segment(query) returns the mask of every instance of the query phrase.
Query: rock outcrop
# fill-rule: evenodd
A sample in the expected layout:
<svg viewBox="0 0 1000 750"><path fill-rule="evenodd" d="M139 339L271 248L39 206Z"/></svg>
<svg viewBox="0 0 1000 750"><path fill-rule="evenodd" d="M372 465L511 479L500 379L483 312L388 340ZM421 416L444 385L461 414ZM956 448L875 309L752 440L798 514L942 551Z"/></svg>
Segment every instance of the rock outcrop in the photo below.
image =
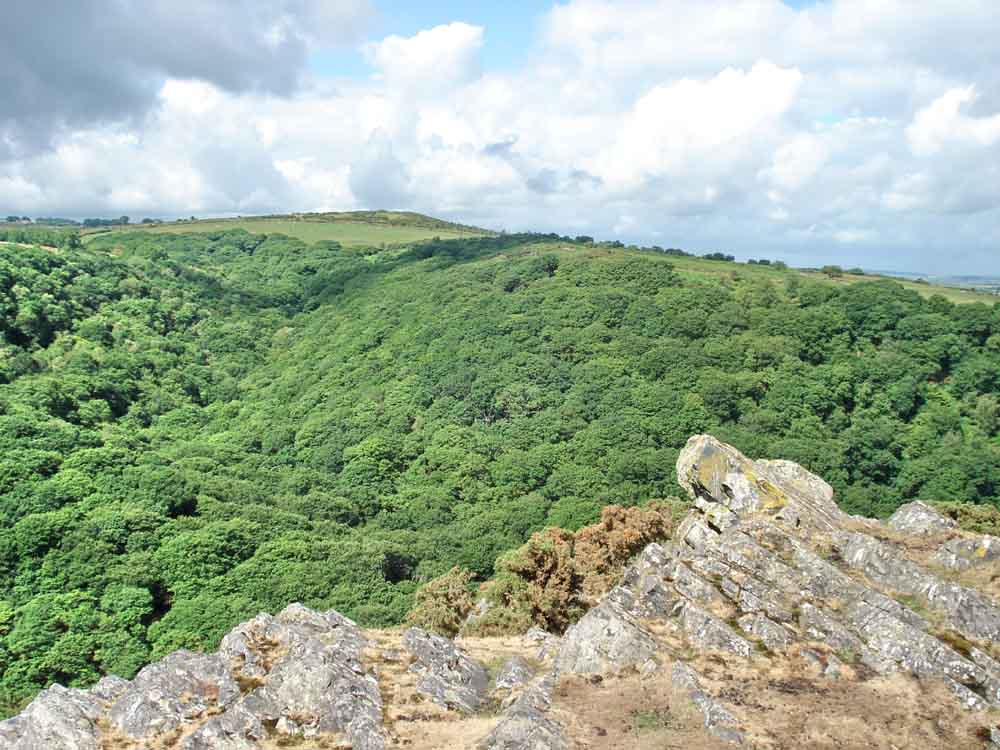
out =
<svg viewBox="0 0 1000 750"><path fill-rule="evenodd" d="M411 670L419 675L418 690L429 697L436 704L447 709L455 709L469 713L475 712L487 697L489 690L489 677L482 665L462 653L449 639L415 628L410 628L403 636L404 647L416 658Z"/></svg>
<svg viewBox="0 0 1000 750"><path fill-rule="evenodd" d="M254 750L271 737L342 737L357 750L381 750L387 746L379 687L361 660L367 642L358 626L334 612L318 613L294 603L276 616L263 614L237 627L223 639L219 652L207 655L180 650L142 669L133 681L104 680L89 691L67 690L56 685L40 694L21 716L0 724L0 736L11 750L61 750L147 747L156 740L184 750Z"/></svg>
<svg viewBox="0 0 1000 750"><path fill-rule="evenodd" d="M754 461L709 436L694 436L680 454L676 472L694 507L668 540L648 546L627 568L621 582L561 637L534 628L519 639L448 639L420 630L364 632L342 615L291 605L276 616L261 614L230 631L214 655L179 651L143 669L131 682L109 677L87 691L53 686L39 694L22 714L0 724L2 750L94 750L175 747L181 750L266 750L276 746L427 749L456 746L484 750L569 750L576 747L655 747L672 737L680 747L894 747L963 748L1000 747L1000 613L993 589L976 584L1000 579L1000 539L964 533L930 505L918 502L901 507L887 523L850 516L839 509L828 483L786 460ZM858 722L890 726L885 737L857 730Z"/></svg>

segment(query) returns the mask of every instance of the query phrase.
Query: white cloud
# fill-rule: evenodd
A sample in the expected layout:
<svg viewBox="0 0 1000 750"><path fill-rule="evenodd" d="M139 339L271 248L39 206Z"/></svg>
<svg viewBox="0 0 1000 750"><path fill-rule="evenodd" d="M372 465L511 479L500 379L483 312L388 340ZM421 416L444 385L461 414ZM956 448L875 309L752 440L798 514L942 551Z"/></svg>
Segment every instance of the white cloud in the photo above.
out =
<svg viewBox="0 0 1000 750"><path fill-rule="evenodd" d="M392 86L439 90L465 82L475 77L479 71L478 55L483 43L483 28L460 22L456 22L422 31L411 37L389 36L379 42L365 45L364 50L366 56Z"/></svg>
<svg viewBox="0 0 1000 750"><path fill-rule="evenodd" d="M978 96L974 85L950 89L926 107L917 112L913 122L905 131L914 154L921 156L932 156L950 145L981 147L991 145L1000 141L1000 114L984 117L976 117L965 114L962 109L975 102Z"/></svg>
<svg viewBox="0 0 1000 750"><path fill-rule="evenodd" d="M593 171L615 189L633 187L651 177L671 174L680 168L685 172L708 159L717 160L720 152L730 159L739 159L751 146L746 139L766 139L793 102L802 78L800 71L782 69L768 62L759 62L749 71L727 68L707 81L685 80L657 86L641 97L629 113L625 114L614 144L593 160Z"/></svg>
<svg viewBox="0 0 1000 750"><path fill-rule="evenodd" d="M771 166L761 175L776 187L783 190L793 190L801 187L816 175L826 163L829 157L828 148L822 139L811 133L800 133L778 148L774 155Z"/></svg>

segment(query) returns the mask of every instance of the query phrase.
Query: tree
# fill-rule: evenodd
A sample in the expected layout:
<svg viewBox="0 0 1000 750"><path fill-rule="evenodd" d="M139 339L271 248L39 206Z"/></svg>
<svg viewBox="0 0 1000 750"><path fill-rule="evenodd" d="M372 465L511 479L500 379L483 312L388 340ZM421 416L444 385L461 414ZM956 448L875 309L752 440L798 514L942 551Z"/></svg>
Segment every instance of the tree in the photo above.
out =
<svg viewBox="0 0 1000 750"><path fill-rule="evenodd" d="M826 265L821 268L821 272L831 278L839 278L843 276L844 272L840 266L836 265Z"/></svg>
<svg viewBox="0 0 1000 750"><path fill-rule="evenodd" d="M987 436L991 436L995 434L1000 426L1000 402L994 394L982 394L977 398L975 413L977 423Z"/></svg>

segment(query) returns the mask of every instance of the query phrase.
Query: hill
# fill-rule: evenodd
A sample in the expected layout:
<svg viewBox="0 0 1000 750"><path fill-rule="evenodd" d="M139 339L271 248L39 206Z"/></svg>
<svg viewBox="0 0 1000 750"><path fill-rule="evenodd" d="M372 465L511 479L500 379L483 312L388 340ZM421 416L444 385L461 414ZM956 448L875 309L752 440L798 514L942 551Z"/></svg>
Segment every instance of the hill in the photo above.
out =
<svg viewBox="0 0 1000 750"><path fill-rule="evenodd" d="M596 520L606 504L630 506L680 493L671 468L689 435L709 431L755 455L782 455L827 478L845 510L883 518L918 496L988 506L1000 503L1000 308L979 303L959 305L883 280L836 283L794 272L628 250L532 234L454 239L360 249L239 230L182 234L145 230L94 235L83 248L36 249L0 245L0 614L0 694L11 711L52 681L82 687L109 673L130 677L143 665L180 647L211 649L236 622L295 603L339 611L369 627L401 623L420 585L459 564L482 580L493 576L496 559L548 525L574 530Z"/></svg>
<svg viewBox="0 0 1000 750"><path fill-rule="evenodd" d="M168 232L182 233L242 230L255 234L282 234L310 243L320 241L333 241L349 248L357 248L417 242L434 238L446 239L493 235L491 231L450 222L410 212L376 211L356 211L350 212L308 213L222 219L191 220L131 226L115 230L92 230L84 234L84 240L111 231L134 231L138 229L157 233Z"/></svg>
<svg viewBox="0 0 1000 750"><path fill-rule="evenodd" d="M540 536L527 565L508 569L528 587L539 589L554 613L560 595L578 589L594 572L592 554L616 556L621 541L639 552L625 571L616 566L593 607L562 633L523 628L503 638L481 633L483 617L506 607L488 599L453 612L463 631L455 641L416 627L365 631L336 611L318 612L294 603L273 616L264 612L233 628L210 655L180 650L142 670L132 682L108 676L89 692L54 686L41 693L21 716L0 724L0 736L12 750L86 750L176 747L182 750L268 750L276 748L383 750L561 750L594 747L616 750L758 748L995 750L1000 744L1000 608L996 604L999 539L962 531L951 519L922 502L902 506L886 523L843 514L824 480L785 460L752 461L709 435L690 438L678 457L675 476L695 505L673 530L661 523L650 542L633 536L635 519L616 513L578 535L573 546L553 531ZM470 593L459 587L435 590L440 611Z"/></svg>

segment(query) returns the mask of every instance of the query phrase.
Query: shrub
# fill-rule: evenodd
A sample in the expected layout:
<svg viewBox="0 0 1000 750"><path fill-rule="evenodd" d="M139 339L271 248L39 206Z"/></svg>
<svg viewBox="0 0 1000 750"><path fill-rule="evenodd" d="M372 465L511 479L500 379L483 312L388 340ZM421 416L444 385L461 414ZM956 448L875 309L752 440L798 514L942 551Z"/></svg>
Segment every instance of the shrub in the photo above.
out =
<svg viewBox="0 0 1000 750"><path fill-rule="evenodd" d="M452 638L457 634L473 606L473 599L470 592L470 584L474 575L469 571L459 567L453 567L450 571L430 581L419 589L415 594L416 604L407 617L407 621L413 625Z"/></svg>
<svg viewBox="0 0 1000 750"><path fill-rule="evenodd" d="M633 507L629 508L614 505L603 508L601 520L593 525L579 530L576 535L574 551L574 561L581 580L582 597L593 603L617 582L629 560L651 542L665 537L670 533L671 525L668 511L657 505L646 508Z"/></svg>
<svg viewBox="0 0 1000 750"><path fill-rule="evenodd" d="M471 625L469 631L482 636L524 632L533 624L552 632L563 632L618 581L628 561L648 544L669 535L680 501L655 501L646 508L611 506L604 508L600 522L573 533L559 528L551 528L533 535L524 546L497 559L495 577L481 587L480 593L492 606L484 616Z"/></svg>
<svg viewBox="0 0 1000 750"><path fill-rule="evenodd" d="M940 512L956 521L961 529L976 533L1000 536L1000 508L989 504L977 504L962 502L932 502L931 504Z"/></svg>
<svg viewBox="0 0 1000 750"><path fill-rule="evenodd" d="M583 610L576 596L579 583L572 555L574 538L573 533L557 528L551 528L534 534L525 545L500 557L496 562L497 576L480 590L493 607L483 619L481 628L490 628L500 616L517 623L535 623L547 630L561 632L579 617ZM494 611L498 609L511 611L504 613Z"/></svg>

